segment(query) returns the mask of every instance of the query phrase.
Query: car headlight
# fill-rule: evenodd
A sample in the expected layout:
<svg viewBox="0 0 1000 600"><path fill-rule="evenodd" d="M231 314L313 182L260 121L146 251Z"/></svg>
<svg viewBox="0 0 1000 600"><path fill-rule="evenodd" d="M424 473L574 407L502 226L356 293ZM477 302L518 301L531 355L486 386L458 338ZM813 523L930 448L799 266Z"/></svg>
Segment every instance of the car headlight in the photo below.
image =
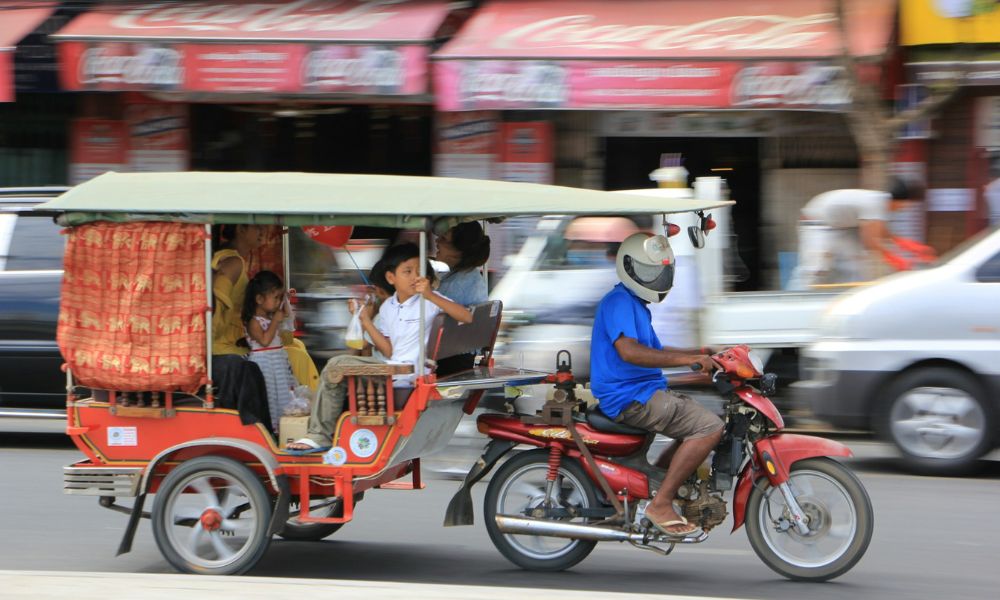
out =
<svg viewBox="0 0 1000 600"><path fill-rule="evenodd" d="M832 310L826 312L822 317L820 323L820 337L827 339L861 339L862 337L859 332L855 330L853 314Z"/></svg>

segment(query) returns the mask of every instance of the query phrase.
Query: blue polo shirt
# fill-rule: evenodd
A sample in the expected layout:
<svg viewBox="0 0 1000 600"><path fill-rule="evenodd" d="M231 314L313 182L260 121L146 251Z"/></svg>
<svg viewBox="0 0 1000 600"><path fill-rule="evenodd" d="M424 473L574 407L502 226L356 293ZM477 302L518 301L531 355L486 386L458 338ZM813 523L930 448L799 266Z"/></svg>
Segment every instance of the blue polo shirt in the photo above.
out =
<svg viewBox="0 0 1000 600"><path fill-rule="evenodd" d="M609 417L615 418L633 401L644 403L657 391L667 389L667 382L660 368L638 366L624 361L613 345L620 336L635 338L639 343L654 349L663 348L652 326L651 315L646 303L639 298L620 282L601 301L597 309L593 326L591 348L591 390L599 402L600 409Z"/></svg>

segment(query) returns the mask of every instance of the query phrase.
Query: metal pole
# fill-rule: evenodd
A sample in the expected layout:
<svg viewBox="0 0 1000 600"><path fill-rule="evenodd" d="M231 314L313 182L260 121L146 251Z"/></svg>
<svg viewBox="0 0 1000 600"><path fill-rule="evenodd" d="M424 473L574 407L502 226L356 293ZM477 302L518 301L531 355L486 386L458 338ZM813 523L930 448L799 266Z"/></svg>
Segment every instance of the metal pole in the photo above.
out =
<svg viewBox="0 0 1000 600"><path fill-rule="evenodd" d="M483 278L486 283L487 293L487 298L489 294L489 287L488 266L489 264L487 259L487 263L484 264L482 274L483 274ZM484 236L488 236L487 221L483 220L481 224L484 232Z"/></svg>
<svg viewBox="0 0 1000 600"><path fill-rule="evenodd" d="M417 377L422 377L425 363L426 330L425 319L425 309L424 298L418 298L419 306L419 346L418 363L416 373ZM427 261L426 256L426 229L421 229L419 236L419 272L421 277L426 277L426 265Z"/></svg>
<svg viewBox="0 0 1000 600"><path fill-rule="evenodd" d="M286 295L289 290L290 286L290 262L289 239L290 236L288 228L282 227L282 257L283 275L285 283Z"/></svg>
<svg viewBox="0 0 1000 600"><path fill-rule="evenodd" d="M207 380L206 399L209 409L214 407L212 368L212 320L213 312L212 305L213 297L212 274L212 234L211 225L205 224L205 283L207 307L205 314L206 328L206 374Z"/></svg>

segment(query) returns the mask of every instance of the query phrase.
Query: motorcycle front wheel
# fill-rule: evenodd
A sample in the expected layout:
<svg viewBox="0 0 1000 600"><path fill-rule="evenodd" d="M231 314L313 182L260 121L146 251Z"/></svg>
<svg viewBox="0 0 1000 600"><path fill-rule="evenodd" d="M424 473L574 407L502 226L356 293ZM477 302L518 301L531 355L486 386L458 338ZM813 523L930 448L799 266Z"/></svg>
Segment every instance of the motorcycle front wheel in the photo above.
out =
<svg viewBox="0 0 1000 600"><path fill-rule="evenodd" d="M525 569L537 571L561 571L576 565L590 554L597 542L585 540L503 533L498 528L495 518L497 514L524 517L543 505L546 493L549 451L543 448L519 453L507 461L491 479L484 501L484 517L489 535L497 549L511 562ZM561 462L553 492L554 503L561 508L591 508L598 504L593 484L576 461L564 457ZM585 523L585 518L574 518L566 522Z"/></svg>
<svg viewBox="0 0 1000 600"><path fill-rule="evenodd" d="M797 462L791 468L789 485L795 498L808 520L809 534L803 535L795 528L780 490L769 485L766 479L759 480L751 492L747 507L746 523L749 540L756 554L774 571L792 580L809 581L825 581L839 576L851 569L866 552L873 533L873 511L869 496L861 483L853 473L841 464L829 458L813 458Z"/></svg>

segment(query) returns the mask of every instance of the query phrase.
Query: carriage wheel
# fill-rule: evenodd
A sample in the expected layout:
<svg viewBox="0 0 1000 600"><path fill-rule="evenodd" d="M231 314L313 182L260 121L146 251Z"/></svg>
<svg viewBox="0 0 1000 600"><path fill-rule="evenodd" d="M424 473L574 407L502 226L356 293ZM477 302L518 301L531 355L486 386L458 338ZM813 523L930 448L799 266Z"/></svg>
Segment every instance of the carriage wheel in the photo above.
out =
<svg viewBox="0 0 1000 600"><path fill-rule="evenodd" d="M270 542L268 528L272 511L270 498L262 482L248 467L232 459L215 456L205 456L184 462L167 475L157 493L152 516L154 537L163 556L181 572L217 575L241 574L252 568L264 554Z"/></svg>

